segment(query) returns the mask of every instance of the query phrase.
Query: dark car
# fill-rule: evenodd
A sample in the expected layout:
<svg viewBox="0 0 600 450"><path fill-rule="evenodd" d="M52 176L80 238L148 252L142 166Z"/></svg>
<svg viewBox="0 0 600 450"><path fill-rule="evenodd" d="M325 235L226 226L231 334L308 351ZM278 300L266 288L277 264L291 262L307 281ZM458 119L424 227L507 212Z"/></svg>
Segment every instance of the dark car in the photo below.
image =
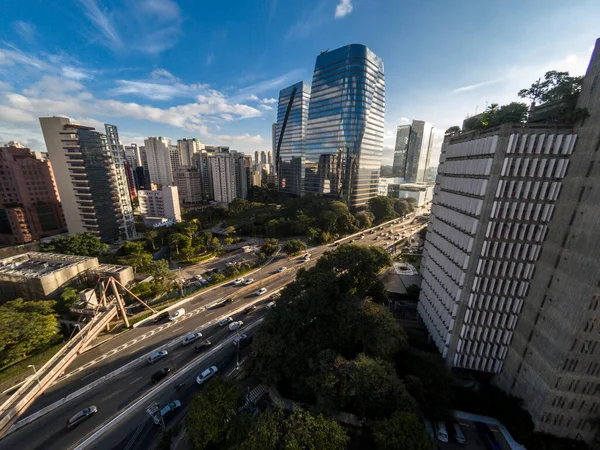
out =
<svg viewBox="0 0 600 450"><path fill-rule="evenodd" d="M169 312L167 311L163 311L163 312L156 316L153 320L154 323L157 323L169 317Z"/></svg>
<svg viewBox="0 0 600 450"><path fill-rule="evenodd" d="M70 418L67 422L66 428L69 430L73 428L88 419L98 411L97 406L90 406L80 411Z"/></svg>
<svg viewBox="0 0 600 450"><path fill-rule="evenodd" d="M281 293L277 292L279 293L276 293L272 294L269 298L270 301L274 301L278 300L281 296Z"/></svg>
<svg viewBox="0 0 600 450"><path fill-rule="evenodd" d="M257 308L257 306L255 305L251 305L246 307L245 307L243 311L244 314L248 314L256 310Z"/></svg>
<svg viewBox="0 0 600 450"><path fill-rule="evenodd" d="M154 373L151 378L152 382L155 383L161 380L167 376L170 372L170 368L164 368L159 371Z"/></svg>
<svg viewBox="0 0 600 450"><path fill-rule="evenodd" d="M238 346L239 344L240 349L245 347L251 344L253 340L253 337L249 335L245 334L241 334L241 335L235 337L232 342L234 346Z"/></svg>
<svg viewBox="0 0 600 450"><path fill-rule="evenodd" d="M195 346L195 351L198 352L198 353L203 351L212 345L211 341L207 339L201 342Z"/></svg>
<svg viewBox="0 0 600 450"><path fill-rule="evenodd" d="M228 298L220 302L218 306L220 306L222 307L227 305L233 303L233 298Z"/></svg>

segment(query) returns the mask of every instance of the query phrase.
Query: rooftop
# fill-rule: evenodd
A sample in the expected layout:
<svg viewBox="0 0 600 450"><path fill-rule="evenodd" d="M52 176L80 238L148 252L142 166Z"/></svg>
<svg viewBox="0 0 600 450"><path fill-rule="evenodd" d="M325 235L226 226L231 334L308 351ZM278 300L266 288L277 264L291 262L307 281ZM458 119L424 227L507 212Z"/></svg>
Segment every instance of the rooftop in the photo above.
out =
<svg viewBox="0 0 600 450"><path fill-rule="evenodd" d="M18 276L28 278L41 278L73 265L90 260L95 258L88 257L36 252L29 252L0 260L0 275Z"/></svg>

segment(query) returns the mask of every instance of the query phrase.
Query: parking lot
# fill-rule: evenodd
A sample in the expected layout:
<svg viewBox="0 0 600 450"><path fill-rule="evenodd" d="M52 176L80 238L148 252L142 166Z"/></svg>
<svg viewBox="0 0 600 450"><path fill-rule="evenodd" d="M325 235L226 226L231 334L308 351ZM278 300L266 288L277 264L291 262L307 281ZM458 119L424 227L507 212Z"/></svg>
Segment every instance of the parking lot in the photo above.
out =
<svg viewBox="0 0 600 450"><path fill-rule="evenodd" d="M488 448L483 439L475 427L474 422L466 420L459 419L458 422L464 434L466 440L465 444L458 444L452 437L452 432L448 443L443 443L437 440L436 440L434 448L441 450L487 450ZM511 450L509 445L500 431L495 425L489 425L490 429L492 430L501 450ZM446 425L450 428L450 423Z"/></svg>

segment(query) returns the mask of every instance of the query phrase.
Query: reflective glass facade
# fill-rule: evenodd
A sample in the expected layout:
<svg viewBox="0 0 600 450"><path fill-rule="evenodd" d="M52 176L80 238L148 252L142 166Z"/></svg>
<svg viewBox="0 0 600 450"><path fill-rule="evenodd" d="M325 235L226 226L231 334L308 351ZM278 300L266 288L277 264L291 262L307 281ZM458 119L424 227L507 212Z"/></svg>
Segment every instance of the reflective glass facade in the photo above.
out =
<svg viewBox="0 0 600 450"><path fill-rule="evenodd" d="M392 170L392 176L405 178L409 138L411 129L411 125L401 125L397 127L397 132Z"/></svg>
<svg viewBox="0 0 600 450"><path fill-rule="evenodd" d="M426 178L426 173L428 168L433 141L433 129L432 125L426 122L417 120L413 120L410 131L406 161L406 169L404 177L406 182L424 182Z"/></svg>
<svg viewBox="0 0 600 450"><path fill-rule="evenodd" d="M304 185L306 193L317 193L331 196L347 202L350 207L360 206L377 195L383 143L385 104L385 86L383 61L364 45L352 44L338 49L321 53L317 58L313 77L306 134L305 175Z"/></svg>
<svg viewBox="0 0 600 450"><path fill-rule="evenodd" d="M279 176L280 190L291 195L300 196L304 194L304 161L306 130L311 89L307 83L299 82L280 91L279 97L275 135L275 152L279 147L279 156L275 155L277 165L276 170Z"/></svg>

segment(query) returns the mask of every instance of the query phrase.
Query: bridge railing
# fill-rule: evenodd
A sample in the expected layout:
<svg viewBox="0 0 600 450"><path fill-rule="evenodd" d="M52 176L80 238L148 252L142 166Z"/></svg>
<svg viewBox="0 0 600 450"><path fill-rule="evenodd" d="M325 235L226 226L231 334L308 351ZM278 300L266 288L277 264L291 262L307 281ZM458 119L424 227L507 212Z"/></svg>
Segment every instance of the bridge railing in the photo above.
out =
<svg viewBox="0 0 600 450"><path fill-rule="evenodd" d="M117 313L118 306L114 302L96 316L58 352L37 371L35 376L31 377L5 402L0 407L0 438L5 433L32 402L52 384L75 358Z"/></svg>

